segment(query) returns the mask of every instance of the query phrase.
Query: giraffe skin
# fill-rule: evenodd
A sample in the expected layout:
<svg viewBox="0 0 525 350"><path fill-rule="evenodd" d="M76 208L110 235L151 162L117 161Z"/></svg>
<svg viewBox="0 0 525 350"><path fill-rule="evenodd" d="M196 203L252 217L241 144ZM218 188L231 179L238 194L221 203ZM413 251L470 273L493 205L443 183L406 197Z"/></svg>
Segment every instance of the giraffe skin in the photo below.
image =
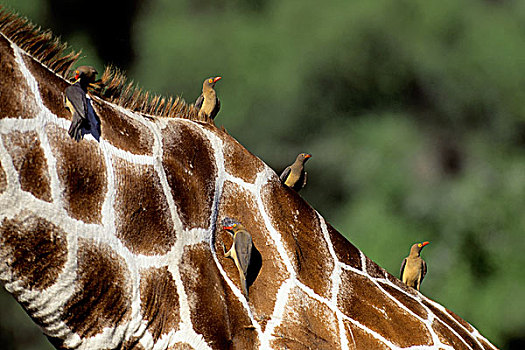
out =
<svg viewBox="0 0 525 350"><path fill-rule="evenodd" d="M0 96L10 96L0 114L0 280L58 349L283 349L496 349L473 326L442 306L405 285L377 265L343 237L295 192L283 186L274 171L215 125L178 118L148 118L92 96L93 105L101 120L102 135L98 143L89 134L78 144L66 137L71 118L59 103L66 82L46 68L4 36L0 35L1 66L13 68L2 77L11 84L0 83ZM261 271L251 288L249 302L243 297L236 268L220 254L222 242L231 246L231 237L219 224L224 217L234 217L249 229L263 259Z"/></svg>

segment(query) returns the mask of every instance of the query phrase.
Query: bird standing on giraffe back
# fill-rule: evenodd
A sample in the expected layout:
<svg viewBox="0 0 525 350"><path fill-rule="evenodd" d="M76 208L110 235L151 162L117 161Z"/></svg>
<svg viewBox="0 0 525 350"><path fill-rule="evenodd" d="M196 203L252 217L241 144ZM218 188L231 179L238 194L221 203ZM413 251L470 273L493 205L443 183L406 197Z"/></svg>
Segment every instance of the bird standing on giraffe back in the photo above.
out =
<svg viewBox="0 0 525 350"><path fill-rule="evenodd" d="M297 191L301 190L306 184L307 178L307 173L304 169L304 164L310 157L311 159L311 154L305 153L300 153L293 164L289 166L281 173L280 178L281 182L287 186Z"/></svg>
<svg viewBox="0 0 525 350"><path fill-rule="evenodd" d="M88 115L87 88L89 84L95 82L95 79L97 72L95 68L90 66L79 66L75 72L75 83L65 89L65 106L72 114L72 121L68 133L70 137L78 141L83 138L82 131L82 127L89 129Z"/></svg>
<svg viewBox="0 0 525 350"><path fill-rule="evenodd" d="M213 121L220 109L220 101L214 89L216 82L223 78L219 77L211 77L204 80L201 95L197 99L195 103L195 107L199 110L199 117L204 118L210 117Z"/></svg>
<svg viewBox="0 0 525 350"><path fill-rule="evenodd" d="M403 282L409 286L415 288L419 291L421 283L427 272L427 267L426 263L420 256L421 250L430 242L424 242L420 243L413 244L410 250L409 256L404 259L402 263L400 277Z"/></svg>

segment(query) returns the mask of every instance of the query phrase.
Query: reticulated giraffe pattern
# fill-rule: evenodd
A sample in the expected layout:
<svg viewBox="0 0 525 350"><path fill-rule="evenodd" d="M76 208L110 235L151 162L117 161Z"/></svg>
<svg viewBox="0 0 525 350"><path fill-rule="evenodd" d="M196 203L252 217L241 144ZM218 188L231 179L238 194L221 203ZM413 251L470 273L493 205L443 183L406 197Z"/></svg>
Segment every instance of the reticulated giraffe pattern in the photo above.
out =
<svg viewBox="0 0 525 350"><path fill-rule="evenodd" d="M68 83L20 49L8 39L0 35L0 48L2 69L0 127L0 278L56 347L82 349L254 349L495 349L477 330L450 311L405 285L375 264L337 232L295 192L283 186L274 171L215 125L178 118L148 118L92 96L91 102L101 120L102 135L99 143L89 136L77 144L66 135L71 119L62 104L62 93ZM219 225L224 217L237 218L249 231L263 258L262 268L250 291L249 301L242 295L238 274L232 261L223 257L222 243L230 247L232 237Z"/></svg>

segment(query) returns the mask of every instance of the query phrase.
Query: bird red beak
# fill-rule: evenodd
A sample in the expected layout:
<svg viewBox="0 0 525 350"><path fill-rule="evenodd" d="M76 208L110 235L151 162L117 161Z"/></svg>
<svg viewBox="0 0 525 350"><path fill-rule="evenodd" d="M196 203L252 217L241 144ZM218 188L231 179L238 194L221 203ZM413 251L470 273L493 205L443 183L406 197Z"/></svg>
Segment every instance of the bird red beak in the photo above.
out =
<svg viewBox="0 0 525 350"><path fill-rule="evenodd" d="M233 226L223 226L223 229L226 230L232 230L233 228Z"/></svg>
<svg viewBox="0 0 525 350"><path fill-rule="evenodd" d="M213 81L214 83L223 78L219 76L217 77L215 77Z"/></svg>
<svg viewBox="0 0 525 350"><path fill-rule="evenodd" d="M422 247L423 247L429 244L431 242L426 241L422 243Z"/></svg>
<svg viewBox="0 0 525 350"><path fill-rule="evenodd" d="M311 158L313 156L310 154L306 154L305 157L305 159Z"/></svg>

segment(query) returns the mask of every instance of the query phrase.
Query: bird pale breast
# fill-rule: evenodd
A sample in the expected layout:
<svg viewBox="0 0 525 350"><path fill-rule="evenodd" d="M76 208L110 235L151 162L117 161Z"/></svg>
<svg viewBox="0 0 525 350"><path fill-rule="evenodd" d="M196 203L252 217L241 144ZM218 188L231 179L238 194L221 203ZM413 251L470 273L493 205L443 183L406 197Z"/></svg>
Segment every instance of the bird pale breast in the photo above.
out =
<svg viewBox="0 0 525 350"><path fill-rule="evenodd" d="M300 174L301 173L297 174L296 172L292 171L290 171L290 173L287 178L285 182L285 185L289 187L290 187L294 186L297 181L299 180Z"/></svg>
<svg viewBox="0 0 525 350"><path fill-rule="evenodd" d="M214 90L211 90L205 94L203 104L201 108L201 109L206 115L210 115L215 107L216 103L216 95Z"/></svg>
<svg viewBox="0 0 525 350"><path fill-rule="evenodd" d="M420 279L421 273L422 263L421 258L408 258L406 264L403 276L403 282L404 282L409 285L414 287L416 286L416 282Z"/></svg>

